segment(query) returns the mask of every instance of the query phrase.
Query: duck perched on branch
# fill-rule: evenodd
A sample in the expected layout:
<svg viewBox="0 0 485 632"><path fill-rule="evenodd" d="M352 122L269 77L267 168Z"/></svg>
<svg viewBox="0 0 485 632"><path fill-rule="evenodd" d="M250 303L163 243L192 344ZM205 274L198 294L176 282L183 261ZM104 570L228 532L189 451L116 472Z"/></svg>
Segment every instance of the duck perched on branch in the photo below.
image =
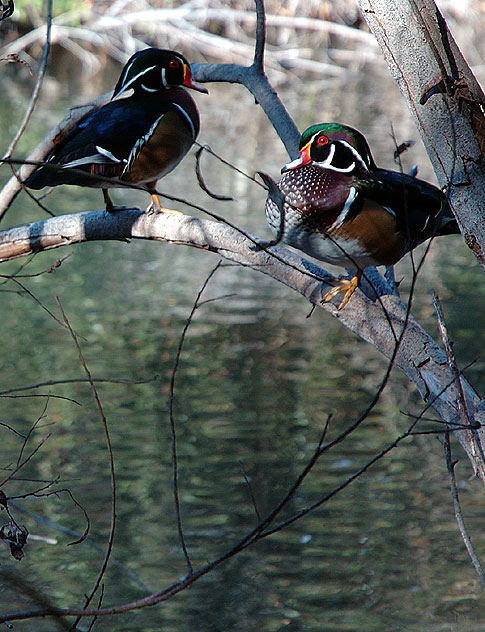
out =
<svg viewBox="0 0 485 632"><path fill-rule="evenodd" d="M184 87L207 93L207 89L193 81L189 63L181 54L170 50L148 48L134 54L126 64L115 87L111 101L99 109L87 114L54 148L43 165L24 181L25 185L33 189L68 184L99 188L103 190L107 210L113 212L114 208L107 189L132 183L154 189L158 180L173 170L187 153L198 135L200 124L197 107ZM152 208L157 211L162 209L158 196L152 193Z"/></svg>
<svg viewBox="0 0 485 632"><path fill-rule="evenodd" d="M432 237L460 233L459 228L446 197L440 189L424 181L402 173L378 168L373 159L368 143L362 134L351 127L337 123L322 123L310 127L302 133L299 144L299 156L282 168L283 175L277 185L283 196L283 203L279 205L273 196L268 196L265 208L266 218L273 233L284 242L321 261L339 266L356 268L357 272L351 280L336 279L336 286L326 294L324 300L328 301L340 293L345 293L338 309L344 308L359 283L366 266L392 265L417 246Z"/></svg>

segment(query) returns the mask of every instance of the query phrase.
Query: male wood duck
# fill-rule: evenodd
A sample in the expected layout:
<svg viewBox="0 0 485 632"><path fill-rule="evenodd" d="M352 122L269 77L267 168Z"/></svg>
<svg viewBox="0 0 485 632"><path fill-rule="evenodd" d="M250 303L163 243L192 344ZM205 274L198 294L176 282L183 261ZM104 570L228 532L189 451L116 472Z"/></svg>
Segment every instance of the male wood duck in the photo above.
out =
<svg viewBox="0 0 485 632"><path fill-rule="evenodd" d="M324 296L324 301L328 301L341 292L345 292L338 309L345 306L358 285L365 267L394 264L419 244L434 236L459 233L458 225L442 191L429 183L405 174L378 168L373 159L367 141L361 133L350 127L337 123L322 123L310 127L302 133L299 144L299 156L281 169L284 174L277 184L284 197L282 206L268 195L265 210L267 221L274 234L284 242L321 261L339 266L357 268L357 274L350 280L336 280L338 284Z"/></svg>
<svg viewBox="0 0 485 632"><path fill-rule="evenodd" d="M115 87L111 101L99 109L87 114L54 148L45 162L61 168L42 166L23 182L29 187L35 189L62 184L71 184L103 189L107 211L115 210L106 189L121 186L125 183L132 183L154 189L157 181L175 168L189 150L198 135L200 123L197 108L192 98L182 86L206 93L207 89L193 81L189 62L180 54L170 50L148 48L134 54L126 64ZM152 194L152 208L160 210L161 206L157 196ZM112 182L91 177L92 175L113 178Z"/></svg>

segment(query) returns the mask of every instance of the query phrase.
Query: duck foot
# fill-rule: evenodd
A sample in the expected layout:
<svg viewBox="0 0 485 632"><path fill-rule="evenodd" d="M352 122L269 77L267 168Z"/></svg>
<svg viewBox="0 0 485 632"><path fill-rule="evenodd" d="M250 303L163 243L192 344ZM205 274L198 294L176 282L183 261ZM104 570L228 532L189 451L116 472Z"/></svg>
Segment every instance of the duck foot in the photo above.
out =
<svg viewBox="0 0 485 632"><path fill-rule="evenodd" d="M344 280L336 279L338 285L337 285L326 293L323 298L323 302L330 302L334 297L343 292L345 292L344 296L337 309L340 310L346 306L352 295L358 286L363 273L359 272L355 276L348 280Z"/></svg>
<svg viewBox="0 0 485 632"><path fill-rule="evenodd" d="M102 189L105 203L105 209L107 212L112 214L129 209L130 207L114 205L110 197L107 189Z"/></svg>
<svg viewBox="0 0 485 632"><path fill-rule="evenodd" d="M180 211L163 207L157 194L151 194L151 200L152 200L150 204L147 208L145 212L148 215L160 213L167 213L184 214Z"/></svg>

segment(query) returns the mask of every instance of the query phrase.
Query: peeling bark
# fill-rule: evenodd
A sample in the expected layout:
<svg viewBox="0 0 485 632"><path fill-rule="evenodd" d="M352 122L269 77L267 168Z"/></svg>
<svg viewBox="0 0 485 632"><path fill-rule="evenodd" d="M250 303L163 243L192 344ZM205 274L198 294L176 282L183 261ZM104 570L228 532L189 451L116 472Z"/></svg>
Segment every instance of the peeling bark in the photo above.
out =
<svg viewBox="0 0 485 632"><path fill-rule="evenodd" d="M403 0L397 3L384 0L359 0L359 5L368 24L378 41L390 70L400 89L422 138L440 185L446 188L452 208L460 224L466 242L485 269L485 95L462 54L433 0Z"/></svg>

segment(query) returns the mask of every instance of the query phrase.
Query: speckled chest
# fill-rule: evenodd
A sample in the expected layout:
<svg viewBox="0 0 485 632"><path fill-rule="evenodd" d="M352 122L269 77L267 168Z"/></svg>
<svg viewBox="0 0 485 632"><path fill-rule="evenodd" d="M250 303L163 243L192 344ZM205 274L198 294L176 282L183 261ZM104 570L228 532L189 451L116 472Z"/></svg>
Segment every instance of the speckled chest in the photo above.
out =
<svg viewBox="0 0 485 632"><path fill-rule="evenodd" d="M282 218L279 207L269 198L265 210L268 223L273 233L278 235L283 221L282 241L321 261L340 266L365 267L369 265L387 265L396 261L403 253L403 243L395 228L395 220L391 211L378 204L370 202L358 193L356 179L351 176L322 169L312 164L285 174L277 184L285 198Z"/></svg>

